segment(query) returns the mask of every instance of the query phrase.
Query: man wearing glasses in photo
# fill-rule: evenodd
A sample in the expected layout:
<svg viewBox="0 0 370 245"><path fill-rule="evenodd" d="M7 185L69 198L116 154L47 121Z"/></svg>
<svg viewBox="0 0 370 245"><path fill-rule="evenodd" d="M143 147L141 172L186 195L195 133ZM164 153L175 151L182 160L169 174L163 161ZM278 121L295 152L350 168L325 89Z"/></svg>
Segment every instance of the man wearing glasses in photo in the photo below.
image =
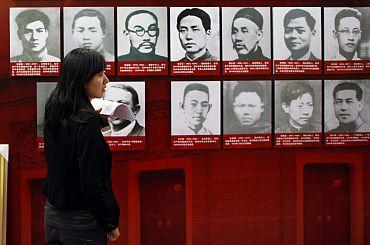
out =
<svg viewBox="0 0 370 245"><path fill-rule="evenodd" d="M357 53L357 49L361 39L362 15L357 9L350 8L346 8L341 10L336 14L335 19L335 29L333 32L334 37L338 42L338 49L337 53L333 56L331 60L360 60Z"/></svg>
<svg viewBox="0 0 370 245"><path fill-rule="evenodd" d="M146 10L136 10L128 15L125 21L125 29L122 34L126 35L129 39L131 44L129 53L118 57L118 61L167 61L167 57L155 54L155 50L159 34L158 19L156 15L150 11Z"/></svg>

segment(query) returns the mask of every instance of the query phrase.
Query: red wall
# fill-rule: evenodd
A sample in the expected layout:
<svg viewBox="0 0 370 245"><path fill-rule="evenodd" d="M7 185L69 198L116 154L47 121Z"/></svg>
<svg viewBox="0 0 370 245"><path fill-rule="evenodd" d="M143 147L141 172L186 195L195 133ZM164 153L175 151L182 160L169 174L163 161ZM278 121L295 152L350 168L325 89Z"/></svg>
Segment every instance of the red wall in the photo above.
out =
<svg viewBox="0 0 370 245"><path fill-rule="evenodd" d="M128 161L161 160L186 157L192 159L192 213L192 239L193 245L218 244L295 244L297 235L296 212L297 208L296 199L297 194L296 183L296 153L301 152L325 154L330 153L358 153L364 156L364 239L364 244L370 244L370 154L369 147L335 148L328 147L300 149L270 149L178 151L170 151L170 76L157 76L153 77L127 78L111 77L111 81L122 79L129 80L146 80L146 110L147 150L140 152L126 152L114 153L113 179L115 191L121 204L122 215L120 228L122 236L117 244L128 244L127 199L129 198L127 189ZM10 143L10 163L8 201L7 244L20 244L21 237L26 231L21 228L22 209L27 205L21 201L25 194L21 190L22 186L21 177L32 171L45 169L43 154L36 152L36 81L55 81L55 78L9 78L8 66L9 54L9 7L64 6L118 6L139 5L158 6L175 5L180 6L195 5L194 1L134 1L130 0L120 1L68 1L22 1L2 0L0 7L0 45L0 143ZM37 240L35 235L42 231L42 212L39 182L33 182L31 190L33 198L29 204L31 212L33 237ZM198 0L196 6L231 6L255 5L255 1L214 1ZM322 6L324 1L283 1L278 1L280 6L298 5ZM370 3L366 1L342 1L331 1L340 6L364 6ZM222 80L233 80L244 79L246 77L212 76L201 79ZM250 76L246 79L275 79L288 78L283 76L271 75L267 76ZM276 1L258 1L259 6L276 6ZM353 78L353 74L340 77L336 76L325 76L325 78ZM323 79L323 75L311 76L304 78ZM369 78L367 73L356 78ZM288 76L290 80L300 76Z"/></svg>

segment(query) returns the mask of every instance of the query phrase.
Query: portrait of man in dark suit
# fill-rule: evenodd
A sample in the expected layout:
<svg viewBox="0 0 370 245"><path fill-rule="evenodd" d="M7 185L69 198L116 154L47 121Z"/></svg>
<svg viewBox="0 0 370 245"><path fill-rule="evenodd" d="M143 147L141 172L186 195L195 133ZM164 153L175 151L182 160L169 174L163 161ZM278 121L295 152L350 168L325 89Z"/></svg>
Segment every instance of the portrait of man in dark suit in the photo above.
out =
<svg viewBox="0 0 370 245"><path fill-rule="evenodd" d="M132 86L120 83L112 83L107 87L103 97L104 100L115 102L128 106L131 110L135 120L129 121L119 118L107 118L110 126L110 130L102 132L104 136L145 136L145 128L138 122L137 117L138 114L142 108L139 99L138 91Z"/></svg>
<svg viewBox="0 0 370 245"><path fill-rule="evenodd" d="M129 38L130 48L129 53L122 55L118 57L118 61L167 61L167 57L160 55L156 54L156 49L158 38L160 34L160 30L158 21L158 17L151 11L144 9L140 9L132 12L128 14L124 22L124 26L123 35Z"/></svg>
<svg viewBox="0 0 370 245"><path fill-rule="evenodd" d="M337 127L328 131L331 133L356 132L370 132L370 124L364 122L360 115L364 108L364 102L363 97L364 93L362 88L357 83L351 82L343 82L336 85L332 93L333 99L333 103L335 115L339 123Z"/></svg>
<svg viewBox="0 0 370 245"><path fill-rule="evenodd" d="M270 60L263 53L261 48L259 44L263 36L263 30L262 32L264 22L263 17L255 8L248 8L241 8L235 15L232 21L231 40L232 38L233 47L237 53L238 57L237 61L238 60Z"/></svg>
<svg viewBox="0 0 370 245"><path fill-rule="evenodd" d="M217 61L218 59L210 53L206 46L208 41L211 36L211 19L208 13L201 9L197 8L187 8L182 11L177 17L177 21L176 26L182 48L186 51L185 56L178 61Z"/></svg>
<svg viewBox="0 0 370 245"><path fill-rule="evenodd" d="M284 25L284 39L286 46L289 50L291 54L288 58L288 60L319 60L311 51L312 38L317 34L315 27L316 21L314 17L306 10L297 8L289 11L284 17L283 23Z"/></svg>
<svg viewBox="0 0 370 245"><path fill-rule="evenodd" d="M339 11L336 15L334 19L334 25L335 29L333 32L334 39L338 42L338 50L335 54L330 60L361 60L358 55L357 50L362 37L363 21L362 13L358 10L353 8L344 8Z"/></svg>

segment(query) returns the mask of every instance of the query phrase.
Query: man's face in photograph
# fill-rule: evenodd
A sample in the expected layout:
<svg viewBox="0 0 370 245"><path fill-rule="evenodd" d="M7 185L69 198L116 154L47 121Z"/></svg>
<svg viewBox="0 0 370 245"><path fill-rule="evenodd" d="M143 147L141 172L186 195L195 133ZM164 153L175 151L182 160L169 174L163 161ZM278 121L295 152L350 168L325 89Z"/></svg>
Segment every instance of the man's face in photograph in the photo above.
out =
<svg viewBox="0 0 370 245"><path fill-rule="evenodd" d="M211 107L209 103L209 97L207 93L203 91L195 90L193 90L188 92L185 96L183 103L181 105L181 109L185 116L185 120L187 124L192 126L194 127L198 126L202 126L203 123L206 119L208 113Z"/></svg>
<svg viewBox="0 0 370 245"><path fill-rule="evenodd" d="M123 104L128 105L134 113L134 107L132 99L132 94L128 91L125 90L121 88L112 87L108 87L106 91L104 96L104 100L107 100ZM115 120L111 120L112 125L120 125L124 123L127 123L127 120L121 119L117 119ZM136 113L133 114L136 115Z"/></svg>
<svg viewBox="0 0 370 245"><path fill-rule="evenodd" d="M336 35L335 35L338 41L339 49L345 52L349 53L353 53L355 52L361 38L361 27L360 22L357 18L353 17L347 17L340 19L340 20L337 32L335 30Z"/></svg>
<svg viewBox="0 0 370 245"><path fill-rule="evenodd" d="M257 45L258 41L260 41L262 37L262 31L260 31L257 25L252 21L246 18L238 18L233 21L232 28L231 36L233 44L233 46L238 54L239 55L246 55L255 49L256 45Z"/></svg>
<svg viewBox="0 0 370 245"><path fill-rule="evenodd" d="M291 101L289 105L283 104L283 110L287 113L288 113L290 118L290 122L295 126L302 127L309 123L313 113L313 98L311 94L307 93L306 93L301 96Z"/></svg>
<svg viewBox="0 0 370 245"><path fill-rule="evenodd" d="M308 25L305 17L298 17L300 18L295 18L290 20L286 27L285 26L284 37L285 43L288 49L292 52L298 52L296 51L306 52L310 49L311 37L315 34L315 30L310 30L310 28Z"/></svg>
<svg viewBox="0 0 370 245"><path fill-rule="evenodd" d="M362 101L359 101L356 97L356 91L354 90L341 90L336 93L334 100L334 104L335 114L340 123L344 123L347 124L356 121L363 107Z"/></svg>
<svg viewBox="0 0 370 245"><path fill-rule="evenodd" d="M197 53L205 49L207 41L210 35L210 30L206 31L204 27L200 18L195 16L190 15L185 17L180 21L179 30L179 36L182 47L189 53Z"/></svg>
<svg viewBox="0 0 370 245"><path fill-rule="evenodd" d="M21 39L23 47L27 52L39 52L43 50L46 46L46 44L48 36L48 32L45 28L43 22L39 21L35 21L27 24L23 30L19 34L19 38Z"/></svg>
<svg viewBox="0 0 370 245"><path fill-rule="evenodd" d="M127 33L132 47L137 49L140 53L150 53L155 51L156 46L159 33L158 24L151 14L145 13L141 13L131 17L129 20Z"/></svg>
<svg viewBox="0 0 370 245"><path fill-rule="evenodd" d="M234 98L233 106L233 110L236 117L236 118L241 126L249 126L253 125L259 121L264 110L264 104L259 96L256 92L242 92Z"/></svg>
<svg viewBox="0 0 370 245"><path fill-rule="evenodd" d="M103 41L105 37L105 34L101 27L101 24L99 19L95 16L83 16L75 20L75 26L73 32L74 37L78 44L80 48L85 48L97 50L103 45Z"/></svg>

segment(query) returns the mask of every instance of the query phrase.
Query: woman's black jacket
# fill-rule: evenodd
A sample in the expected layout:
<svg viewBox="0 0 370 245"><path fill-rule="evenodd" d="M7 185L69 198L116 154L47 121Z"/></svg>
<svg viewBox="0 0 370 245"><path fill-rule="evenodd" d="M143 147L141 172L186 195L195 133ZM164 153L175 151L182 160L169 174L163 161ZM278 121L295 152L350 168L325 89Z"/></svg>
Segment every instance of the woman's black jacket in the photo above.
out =
<svg viewBox="0 0 370 245"><path fill-rule="evenodd" d="M90 209L95 217L99 225L108 233L118 227L120 211L118 204L112 190L111 173L111 154L107 144L101 132L101 122L97 113L82 108L78 113L71 118L62 120L56 132L52 135L45 127L44 132L45 152L48 171L43 191L49 202L55 207L66 210L81 210Z"/></svg>

